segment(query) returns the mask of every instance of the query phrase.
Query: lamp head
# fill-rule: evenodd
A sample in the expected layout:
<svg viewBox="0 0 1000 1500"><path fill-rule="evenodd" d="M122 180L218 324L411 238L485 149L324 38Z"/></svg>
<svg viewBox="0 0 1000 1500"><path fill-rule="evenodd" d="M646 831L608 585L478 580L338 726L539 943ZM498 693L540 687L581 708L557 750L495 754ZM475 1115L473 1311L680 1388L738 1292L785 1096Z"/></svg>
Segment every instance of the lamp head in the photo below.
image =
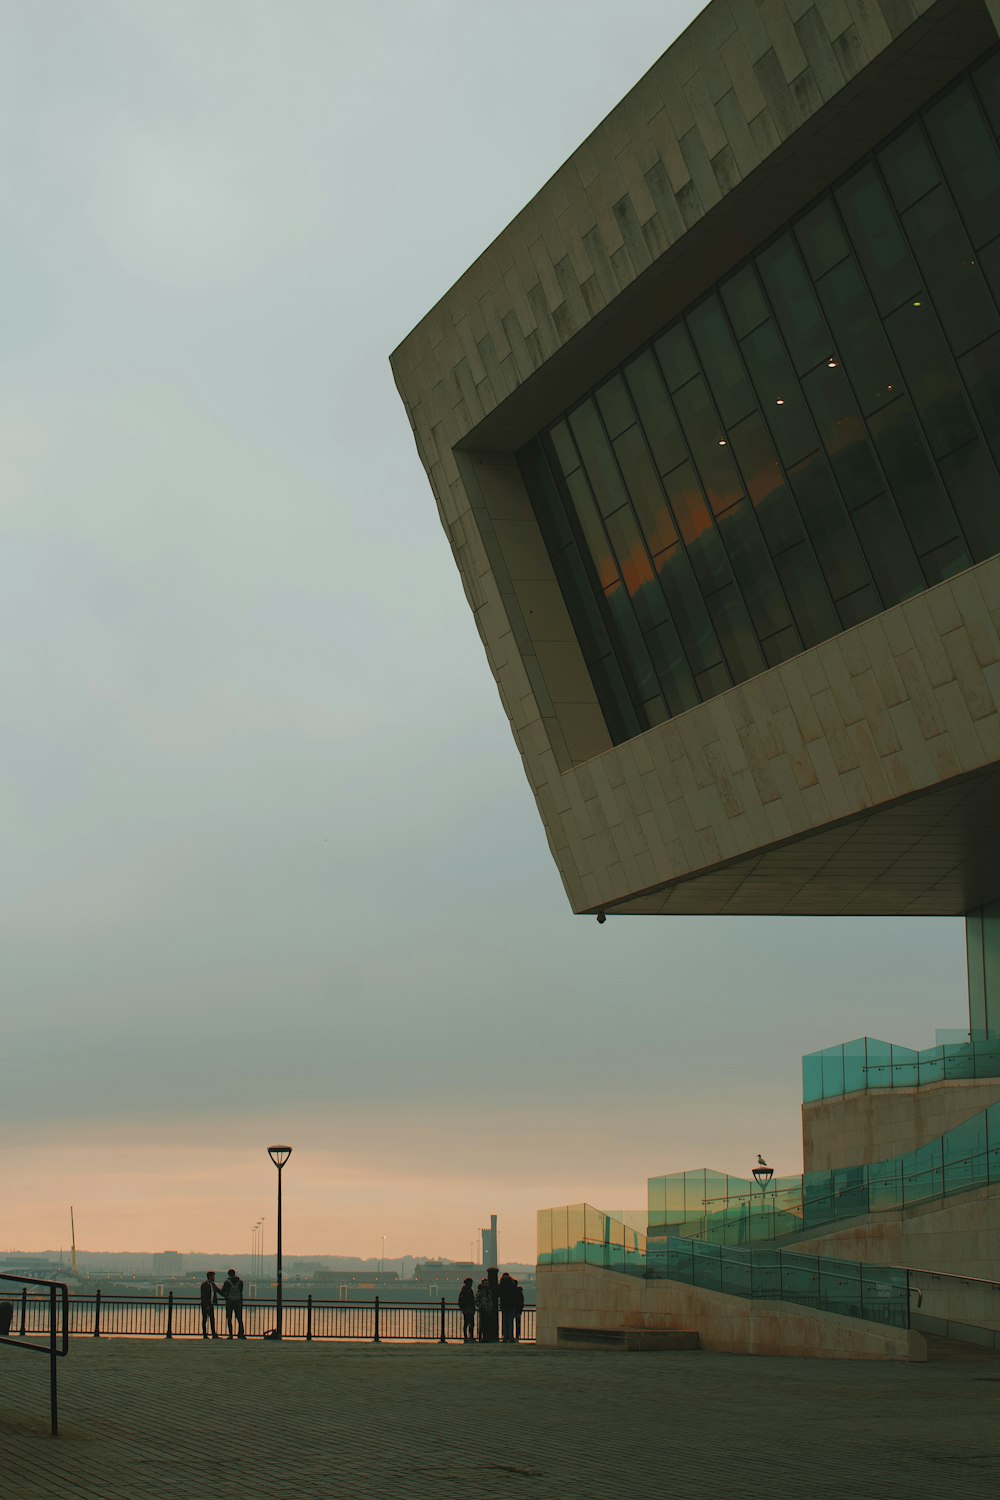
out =
<svg viewBox="0 0 1000 1500"><path fill-rule="evenodd" d="M280 1170L287 1161L292 1152L292 1147L287 1145L272 1145L268 1147L268 1153L276 1167Z"/></svg>

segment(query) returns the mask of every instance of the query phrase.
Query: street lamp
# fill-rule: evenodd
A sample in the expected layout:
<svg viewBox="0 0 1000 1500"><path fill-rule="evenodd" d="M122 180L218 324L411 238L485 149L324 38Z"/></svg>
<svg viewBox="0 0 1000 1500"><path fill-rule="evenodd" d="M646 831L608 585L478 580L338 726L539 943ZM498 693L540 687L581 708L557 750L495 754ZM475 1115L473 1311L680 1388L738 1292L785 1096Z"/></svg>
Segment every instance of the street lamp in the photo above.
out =
<svg viewBox="0 0 1000 1500"><path fill-rule="evenodd" d="M270 1157L278 1171L276 1269L276 1323L275 1336L279 1341L282 1337L282 1217L281 1172L292 1152L292 1147L285 1145L272 1145L267 1148Z"/></svg>

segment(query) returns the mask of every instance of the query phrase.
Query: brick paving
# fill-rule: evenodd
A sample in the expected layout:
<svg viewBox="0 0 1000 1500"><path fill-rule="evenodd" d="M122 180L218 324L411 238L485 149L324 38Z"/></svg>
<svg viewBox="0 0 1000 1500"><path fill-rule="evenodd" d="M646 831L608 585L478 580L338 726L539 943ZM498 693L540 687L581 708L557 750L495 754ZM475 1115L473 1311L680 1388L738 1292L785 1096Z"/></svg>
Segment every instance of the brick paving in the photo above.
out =
<svg viewBox="0 0 1000 1500"><path fill-rule="evenodd" d="M702 1353L615 1353L495 1347L266 1343L79 1340L60 1364L60 1438L48 1436L48 1361L0 1347L0 1495L5 1500L434 1500L605 1500L635 1494L645 1500L895 1500L995 1500L1000 1490L1000 1363L966 1356L921 1365L750 1358Z"/></svg>

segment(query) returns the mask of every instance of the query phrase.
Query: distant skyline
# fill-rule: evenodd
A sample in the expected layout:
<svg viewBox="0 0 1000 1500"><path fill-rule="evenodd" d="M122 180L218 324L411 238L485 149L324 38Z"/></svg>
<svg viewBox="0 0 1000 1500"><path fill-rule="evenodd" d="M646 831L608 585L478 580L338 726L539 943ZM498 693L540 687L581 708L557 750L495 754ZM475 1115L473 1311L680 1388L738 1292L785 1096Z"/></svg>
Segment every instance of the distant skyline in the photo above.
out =
<svg viewBox="0 0 1000 1500"><path fill-rule="evenodd" d="M919 1047L966 1016L962 922L574 918L565 903L391 377L388 354L686 25L697 5L638 0L473 5L443 0L349 8L318 0L39 1L6 7L0 118L11 143L0 179L0 262L8 295L0 346L0 683L5 719L0 776L6 856L2 864L4 1236L26 1247L66 1243L72 1203L79 1243L154 1252L172 1244L239 1244L276 1199L267 1142L287 1138L296 1149L284 1175L286 1252L397 1253L420 1242L457 1261L496 1211L503 1258L533 1259L535 1208L585 1199L607 1207L642 1207L647 1175L706 1164L744 1174L758 1150L784 1172L800 1169L799 1056L867 1030Z"/></svg>

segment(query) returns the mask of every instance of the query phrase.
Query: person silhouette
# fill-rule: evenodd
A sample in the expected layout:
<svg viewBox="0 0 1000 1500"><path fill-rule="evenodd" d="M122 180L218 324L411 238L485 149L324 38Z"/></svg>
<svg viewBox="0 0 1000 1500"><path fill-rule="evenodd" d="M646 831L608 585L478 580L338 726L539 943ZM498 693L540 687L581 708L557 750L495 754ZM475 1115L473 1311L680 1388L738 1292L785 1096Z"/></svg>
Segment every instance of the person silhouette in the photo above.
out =
<svg viewBox="0 0 1000 1500"><path fill-rule="evenodd" d="M470 1343L475 1341L475 1329L476 1295L473 1289L473 1281L472 1277L466 1277L458 1295L457 1304L462 1313L463 1319L463 1343Z"/></svg>
<svg viewBox="0 0 1000 1500"><path fill-rule="evenodd" d="M238 1339L245 1339L243 1319L243 1300L244 1284L232 1267L227 1273L227 1279L222 1288L222 1294L225 1304L228 1339L233 1339L233 1320L235 1315L238 1327Z"/></svg>
<svg viewBox="0 0 1000 1500"><path fill-rule="evenodd" d="M206 1339L210 1336L214 1339L218 1337L215 1321L214 1305L218 1295L218 1288L216 1284L214 1271L206 1271L206 1279L200 1286L202 1337ZM211 1327L211 1335L207 1332L207 1327Z"/></svg>

